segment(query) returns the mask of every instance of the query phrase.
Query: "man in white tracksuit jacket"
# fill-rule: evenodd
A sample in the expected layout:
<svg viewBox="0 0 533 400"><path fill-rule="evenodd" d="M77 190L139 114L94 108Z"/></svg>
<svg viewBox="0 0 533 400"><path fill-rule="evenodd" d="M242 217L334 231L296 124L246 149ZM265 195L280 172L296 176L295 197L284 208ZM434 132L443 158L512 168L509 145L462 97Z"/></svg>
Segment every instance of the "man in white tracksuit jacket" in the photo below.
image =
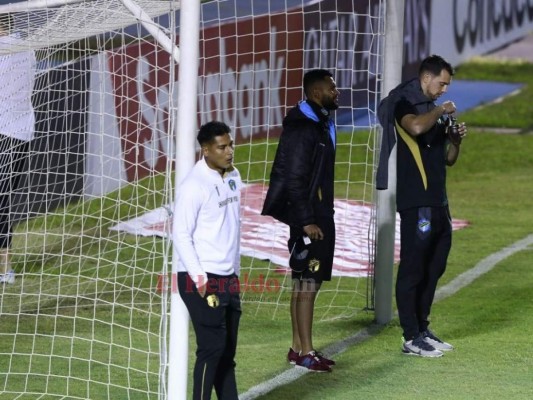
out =
<svg viewBox="0 0 533 400"><path fill-rule="evenodd" d="M240 200L242 183L239 172L233 165L233 140L228 126L221 122L213 121L201 126L197 137L203 155L179 187L175 208L174 238L178 256L178 289L190 315L195 330L197 342L196 361L194 369L193 399L198 400L210 399L213 386L219 399L238 400L235 376L235 357L238 327L241 313L238 276L240 268Z"/></svg>

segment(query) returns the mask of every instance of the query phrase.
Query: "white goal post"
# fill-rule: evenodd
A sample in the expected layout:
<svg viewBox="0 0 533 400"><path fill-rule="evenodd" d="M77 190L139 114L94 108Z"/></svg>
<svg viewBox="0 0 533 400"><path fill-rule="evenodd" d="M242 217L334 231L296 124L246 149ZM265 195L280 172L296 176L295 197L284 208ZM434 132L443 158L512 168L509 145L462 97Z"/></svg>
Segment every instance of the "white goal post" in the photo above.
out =
<svg viewBox="0 0 533 400"><path fill-rule="evenodd" d="M389 323L393 317L393 265L395 261L396 211L396 147L394 147L389 158L388 189L377 191L376 196L377 222L376 233L376 251L374 272L375 306L375 314L376 322L380 324ZM405 0L387 0L386 9L386 21L384 50L382 97L386 96L391 90L401 82L402 76L402 68L398 68L398 65L403 65L403 32ZM378 137L382 138L382 129Z"/></svg>
<svg viewBox="0 0 533 400"><path fill-rule="evenodd" d="M17 40L8 48L0 46L0 61L20 52L34 52L37 62L32 99L35 115L35 137L30 143L29 157L18 188L12 195L13 239L10 255L16 282L0 286L0 392L12 395L72 399L125 398L187 399L192 365L188 365L190 327L176 288L172 239L172 206L178 184L198 157L195 139L198 126L214 118L228 123L236 140L236 162L246 186L242 196L241 286L244 309L241 329L248 329L247 320L268 329L268 320L287 320L290 291L286 226L260 214L285 112L303 98L302 73L317 67L332 71L340 91L340 107L334 115L337 127L336 202L337 243L333 281L324 284L316 303L315 323L350 317L374 308L374 270L376 235L376 202L374 180L379 131L375 112L382 90L386 0L227 0L223 1L111 0L33 0L0 6L0 14L12 14Z"/></svg>

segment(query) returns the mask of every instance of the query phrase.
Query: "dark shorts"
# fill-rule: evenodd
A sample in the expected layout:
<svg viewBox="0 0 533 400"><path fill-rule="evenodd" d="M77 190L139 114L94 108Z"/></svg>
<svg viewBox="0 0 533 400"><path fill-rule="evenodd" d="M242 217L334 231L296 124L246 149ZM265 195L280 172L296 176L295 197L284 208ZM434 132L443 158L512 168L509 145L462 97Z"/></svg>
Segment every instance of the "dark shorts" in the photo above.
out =
<svg viewBox="0 0 533 400"><path fill-rule="evenodd" d="M316 283L320 283L331 280L335 245L335 224L333 218L322 218L317 220L317 224L324 233L324 240L313 241L312 245L312 249L306 257L306 263L309 267L300 272L292 271L292 280L312 280ZM290 237L288 243L289 252L291 253L296 242L302 240L303 230L300 228L290 227Z"/></svg>
<svg viewBox="0 0 533 400"><path fill-rule="evenodd" d="M12 201L16 198L15 193L21 189L19 187L24 173L27 173L29 154L29 142L24 141L0 134L0 248L5 248L10 247L12 239L13 221L13 217L12 213L15 206Z"/></svg>

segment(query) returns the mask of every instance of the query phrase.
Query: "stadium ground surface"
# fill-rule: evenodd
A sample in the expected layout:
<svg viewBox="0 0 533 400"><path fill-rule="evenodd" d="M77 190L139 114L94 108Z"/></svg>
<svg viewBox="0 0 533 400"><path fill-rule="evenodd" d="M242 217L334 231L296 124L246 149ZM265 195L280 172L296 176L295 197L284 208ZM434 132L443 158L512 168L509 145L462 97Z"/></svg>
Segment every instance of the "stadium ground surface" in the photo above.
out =
<svg viewBox="0 0 533 400"><path fill-rule="evenodd" d="M445 285L439 288L435 296L435 303L448 297L453 295L473 282L478 278L493 269L497 264L516 253L528 249L533 251L533 233L507 247L487 257L481 261L473 268L464 272ZM252 400L268 393L281 386L289 384L295 381L309 372L303 369L291 368L269 380L251 388L245 393L239 396L239 400ZM376 325L373 325L361 330L341 341L335 343L324 349L325 354L334 358L345 351L351 346L353 346L373 336L381 331L382 327Z"/></svg>

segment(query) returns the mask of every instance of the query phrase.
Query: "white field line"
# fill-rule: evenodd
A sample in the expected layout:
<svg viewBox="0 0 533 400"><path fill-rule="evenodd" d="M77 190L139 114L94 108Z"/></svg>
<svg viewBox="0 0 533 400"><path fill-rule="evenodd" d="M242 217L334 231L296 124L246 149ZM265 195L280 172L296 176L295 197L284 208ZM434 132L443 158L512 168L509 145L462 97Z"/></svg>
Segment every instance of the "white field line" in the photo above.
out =
<svg viewBox="0 0 533 400"><path fill-rule="evenodd" d="M469 285L475 280L492 269L500 262L512 255L525 249L533 244L533 233L507 247L506 247L482 260L474 267L461 274L444 286L438 289L435 295L435 302L442 300L456 293L461 289ZM307 370L293 367L270 379L251 388L246 392L239 396L239 400L252 400L268 393L276 388L293 382L308 372ZM324 349L324 353L330 356L335 356L343 352L350 347L371 337L381 331L381 326L375 325L371 325L342 340L331 345Z"/></svg>
<svg viewBox="0 0 533 400"><path fill-rule="evenodd" d="M439 301L454 294L462 288L470 284L476 279L490 270L500 262L512 255L527 248L528 247L533 244L533 233L523 239L512 244L489 256L482 260L474 267L466 271L455 278L450 282L436 291L435 297L435 301Z"/></svg>

